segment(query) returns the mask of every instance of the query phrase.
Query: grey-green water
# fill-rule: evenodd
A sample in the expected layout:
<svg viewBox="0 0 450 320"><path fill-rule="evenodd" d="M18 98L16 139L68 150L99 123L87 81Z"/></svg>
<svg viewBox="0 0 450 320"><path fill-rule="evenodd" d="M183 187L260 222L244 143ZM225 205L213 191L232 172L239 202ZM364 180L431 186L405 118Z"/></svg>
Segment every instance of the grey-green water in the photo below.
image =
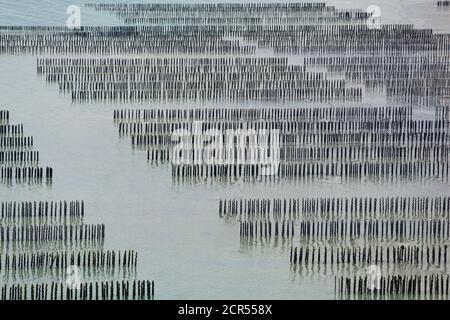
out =
<svg viewBox="0 0 450 320"><path fill-rule="evenodd" d="M36 73L36 56L0 56L0 108L11 110L11 122L24 124L25 134L34 136L36 149L40 151L40 163L54 167L53 186L17 185L9 187L0 184L0 201L82 199L86 204L86 223L104 222L107 228L105 249L133 249L139 252L137 278L147 278L156 280L156 299L181 298L203 299L207 298L298 299L334 298L332 277L319 275L303 276L290 272L288 244L280 242L269 247L257 246L250 249L239 246L239 224L223 222L218 215L218 200L222 198L261 198L335 196L448 195L450 190L448 184L433 180L417 183L407 181L382 184L370 180L350 183L337 180L321 180L298 183L283 181L268 183L256 182L173 184L168 167L151 167L146 161L145 153L132 150L128 140L120 139L112 119L112 110L116 108L154 108L162 106L152 102L131 105L117 103L73 104L69 97L59 93L56 86L47 85ZM328 3L344 8L364 8L371 3L381 6L383 23L413 23L418 27L432 27L437 31L450 31L450 11L437 11L434 1L412 0L372 1L336 1ZM2 1L0 3L0 25L63 25L67 16L64 9L69 5L80 1ZM87 11L82 7L82 24L118 24L112 17Z"/></svg>

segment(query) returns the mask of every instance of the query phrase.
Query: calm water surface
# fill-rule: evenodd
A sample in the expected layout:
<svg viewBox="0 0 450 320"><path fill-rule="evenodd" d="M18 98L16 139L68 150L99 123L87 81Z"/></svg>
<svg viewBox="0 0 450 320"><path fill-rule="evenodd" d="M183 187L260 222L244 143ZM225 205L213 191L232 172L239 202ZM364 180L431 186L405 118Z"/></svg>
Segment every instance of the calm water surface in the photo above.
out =
<svg viewBox="0 0 450 320"><path fill-rule="evenodd" d="M35 149L40 151L40 164L53 166L55 178L52 186L18 185L11 187L0 185L0 201L82 199L86 204L86 223L106 223L105 249L134 249L138 251L138 265L136 277L154 279L157 285L156 298L186 298L201 299L210 298L297 299L334 298L333 278L319 273L300 275L289 270L289 243L277 242L269 246L241 247L239 239L239 224L222 221L218 215L218 200L222 198L257 198L334 196L449 195L449 185L431 180L420 183L406 182L379 184L371 180L350 183L337 180L323 180L298 183L281 181L275 183L255 182L176 184L172 182L169 167L152 167L146 161L146 153L132 150L129 140L119 138L112 120L112 109L117 108L154 108L166 106L151 102L139 104L102 103L94 104L73 104L69 97L59 93L56 86L48 85L36 73L36 57L24 56L0 56L0 109L8 108L11 112L11 123L24 123L25 135L34 135ZM418 27L431 27L438 31L450 31L450 12L437 11L435 1L413 0L365 1L334 1L327 3L341 8L364 8L371 4L380 5L382 17L384 23L413 23ZM0 25L64 25L66 19L65 8L73 3L82 5L83 1L42 0L0 1ZM107 25L120 24L112 16L92 12L82 7L82 25Z"/></svg>

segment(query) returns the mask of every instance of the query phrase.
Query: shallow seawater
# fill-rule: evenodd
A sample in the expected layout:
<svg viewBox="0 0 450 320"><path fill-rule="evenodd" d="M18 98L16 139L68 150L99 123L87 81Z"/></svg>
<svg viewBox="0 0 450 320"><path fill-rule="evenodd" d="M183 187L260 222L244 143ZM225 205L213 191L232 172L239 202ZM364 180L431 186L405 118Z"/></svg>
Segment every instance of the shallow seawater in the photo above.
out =
<svg viewBox="0 0 450 320"><path fill-rule="evenodd" d="M256 245L252 247L241 246L239 236L239 224L220 220L218 212L218 200L228 198L271 198L345 196L440 196L449 195L449 183L433 180L419 182L403 181L380 183L374 180L346 181L331 179L312 180L300 182L286 181L173 183L168 166L154 167L147 163L145 152L134 150L127 139L120 139L113 121L113 108L153 108L174 106L150 102L138 104L112 103L72 103L69 96L58 92L57 86L47 84L36 74L36 56L0 56L0 109L10 109L12 123L23 123L25 134L34 136L35 149L40 151L40 164L54 167L53 185L14 185L10 188L0 184L0 201L43 200L84 200L86 204L85 223L106 223L105 249L132 249L138 251L138 264L136 278L156 280L156 299L216 299L220 298L275 299L303 299L334 298L333 276L306 272L302 275L289 269L289 243L272 243L268 246ZM450 12L437 11L434 1L335 1L328 3L344 8L360 8L379 3L384 23L413 23L418 27L432 27L438 31L450 31ZM15 2L0 0L0 25L63 25L66 18L65 7L81 1L25 1ZM106 14L85 12L82 6L82 23L91 25L120 23ZM204 103L197 106L224 106L223 103ZM421 110L425 117L429 111ZM185 108L191 104L180 104Z"/></svg>

